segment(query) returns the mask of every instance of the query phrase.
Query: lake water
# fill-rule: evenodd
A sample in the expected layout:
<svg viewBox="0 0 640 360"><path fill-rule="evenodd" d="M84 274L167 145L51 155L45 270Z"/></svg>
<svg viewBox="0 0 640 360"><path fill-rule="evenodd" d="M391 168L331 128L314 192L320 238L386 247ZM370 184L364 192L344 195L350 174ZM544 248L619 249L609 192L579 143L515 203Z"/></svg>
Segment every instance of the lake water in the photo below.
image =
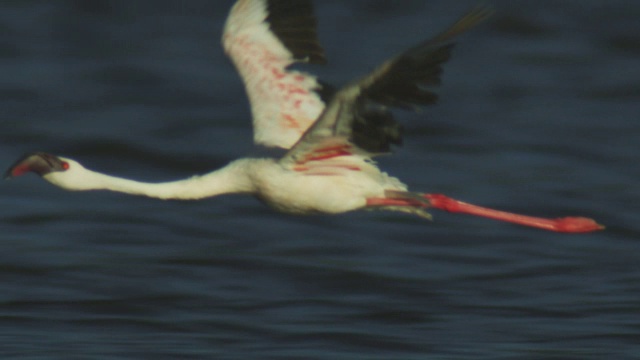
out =
<svg viewBox="0 0 640 360"><path fill-rule="evenodd" d="M2 183L0 190L0 359L640 359L640 22L640 3L632 0L592 1L551 1L497 0L488 2L497 12L491 20L460 38L452 60L446 65L440 103L419 113L397 113L406 129L405 145L389 157L380 158L380 165L416 190L443 193L470 202L541 216L583 215L609 226L606 231L583 235L563 235L435 211L433 222L395 213L355 213L338 216L295 217L276 213L252 198L232 196L193 202L161 201L103 192L71 193L54 188L34 175ZM171 180L209 171L252 152L250 116L242 85L218 43L230 1L61 1L11 0L0 3L0 163L7 167L25 152L38 150L71 157L96 170L147 181ZM319 32L330 62L325 68L310 68L331 83L342 84L369 71L379 62L447 26L478 1L362 1L318 1Z"/></svg>

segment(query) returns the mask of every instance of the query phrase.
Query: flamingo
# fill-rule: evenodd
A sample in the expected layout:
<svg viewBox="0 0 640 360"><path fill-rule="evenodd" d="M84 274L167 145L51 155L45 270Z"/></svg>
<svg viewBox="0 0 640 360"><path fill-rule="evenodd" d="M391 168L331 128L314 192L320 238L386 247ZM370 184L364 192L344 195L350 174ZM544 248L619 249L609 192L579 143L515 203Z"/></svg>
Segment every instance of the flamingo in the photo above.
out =
<svg viewBox="0 0 640 360"><path fill-rule="evenodd" d="M325 55L317 39L316 22L311 1L261 0L239 0L232 7L224 28L222 44L243 80L251 106L255 145L286 149L282 157L259 157L238 159L215 171L181 180L156 183L148 183L112 176L87 169L76 160L41 152L29 153L20 158L7 170L6 177L10 179L33 171L54 186L73 191L106 190L161 199L196 200L224 194L251 194L278 211L296 214L337 214L357 210L387 210L407 213L430 219L427 209L436 209L479 216L557 232L588 232L603 229L596 221L585 217L543 218L516 214L473 205L439 194L412 192L399 179L381 171L373 160L375 156L391 152L391 146L401 144L401 129L388 108L413 108L436 103L437 97L432 88L441 83L442 65L450 58L454 38L486 19L492 11L484 8L473 9L446 30L386 61L367 75L349 83L335 92L309 74L289 67L295 63L326 63Z"/></svg>

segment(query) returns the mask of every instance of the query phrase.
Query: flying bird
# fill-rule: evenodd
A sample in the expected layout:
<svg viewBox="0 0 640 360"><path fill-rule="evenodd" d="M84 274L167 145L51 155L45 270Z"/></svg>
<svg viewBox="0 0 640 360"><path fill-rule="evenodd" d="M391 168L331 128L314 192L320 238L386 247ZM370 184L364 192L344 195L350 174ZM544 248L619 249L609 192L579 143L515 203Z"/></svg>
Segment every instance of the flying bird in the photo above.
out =
<svg viewBox="0 0 640 360"><path fill-rule="evenodd" d="M225 194L251 194L278 211L296 214L337 214L357 210L386 210L408 213L430 219L429 208L480 216L558 232L588 232L604 228L593 220L581 217L550 219L515 214L486 208L459 201L440 194L412 192L398 179L380 170L372 159L376 156L390 152L392 146L401 144L401 128L392 115L390 108L411 109L436 103L437 96L432 89L441 83L442 66L451 56L454 38L486 19L492 11L484 8L473 9L446 30L386 61L366 75L337 90L332 89L308 73L290 68L293 63L326 63L325 54L318 41L315 18L311 1L297 0L239 0L232 7L224 28L222 44L242 78L251 106L255 144L262 146L286 149L284 156L243 158L234 161L222 168L203 175L171 182L147 183L108 175L87 169L75 160L42 152L28 153L7 169L6 177L10 178L33 172L52 184L67 190L107 190L162 199L194 200Z"/></svg>

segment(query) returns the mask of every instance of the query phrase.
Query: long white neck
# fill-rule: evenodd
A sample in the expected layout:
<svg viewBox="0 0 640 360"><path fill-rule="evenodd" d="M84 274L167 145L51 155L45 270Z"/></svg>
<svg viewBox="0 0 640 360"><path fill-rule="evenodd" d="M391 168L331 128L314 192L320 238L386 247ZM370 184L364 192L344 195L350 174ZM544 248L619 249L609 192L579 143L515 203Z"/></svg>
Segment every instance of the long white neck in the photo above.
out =
<svg viewBox="0 0 640 360"><path fill-rule="evenodd" d="M251 159L246 159L233 162L223 168L201 176L196 176L182 180L158 183L149 183L126 179L108 175L89 170L76 163L70 171L62 172L55 172L45 175L44 178L53 184L65 189L78 191L89 190L107 190L162 199L173 199L192 200L224 194L241 193L254 193L254 187L249 174L251 166Z"/></svg>

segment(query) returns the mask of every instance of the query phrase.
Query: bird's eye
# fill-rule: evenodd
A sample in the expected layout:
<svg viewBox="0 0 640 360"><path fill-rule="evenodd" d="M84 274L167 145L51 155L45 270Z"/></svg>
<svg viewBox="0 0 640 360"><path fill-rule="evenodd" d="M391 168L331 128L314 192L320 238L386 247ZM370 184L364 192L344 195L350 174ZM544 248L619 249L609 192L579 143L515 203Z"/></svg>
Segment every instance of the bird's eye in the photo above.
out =
<svg viewBox="0 0 640 360"><path fill-rule="evenodd" d="M68 170L70 166L68 162L62 162L61 165L64 170Z"/></svg>

